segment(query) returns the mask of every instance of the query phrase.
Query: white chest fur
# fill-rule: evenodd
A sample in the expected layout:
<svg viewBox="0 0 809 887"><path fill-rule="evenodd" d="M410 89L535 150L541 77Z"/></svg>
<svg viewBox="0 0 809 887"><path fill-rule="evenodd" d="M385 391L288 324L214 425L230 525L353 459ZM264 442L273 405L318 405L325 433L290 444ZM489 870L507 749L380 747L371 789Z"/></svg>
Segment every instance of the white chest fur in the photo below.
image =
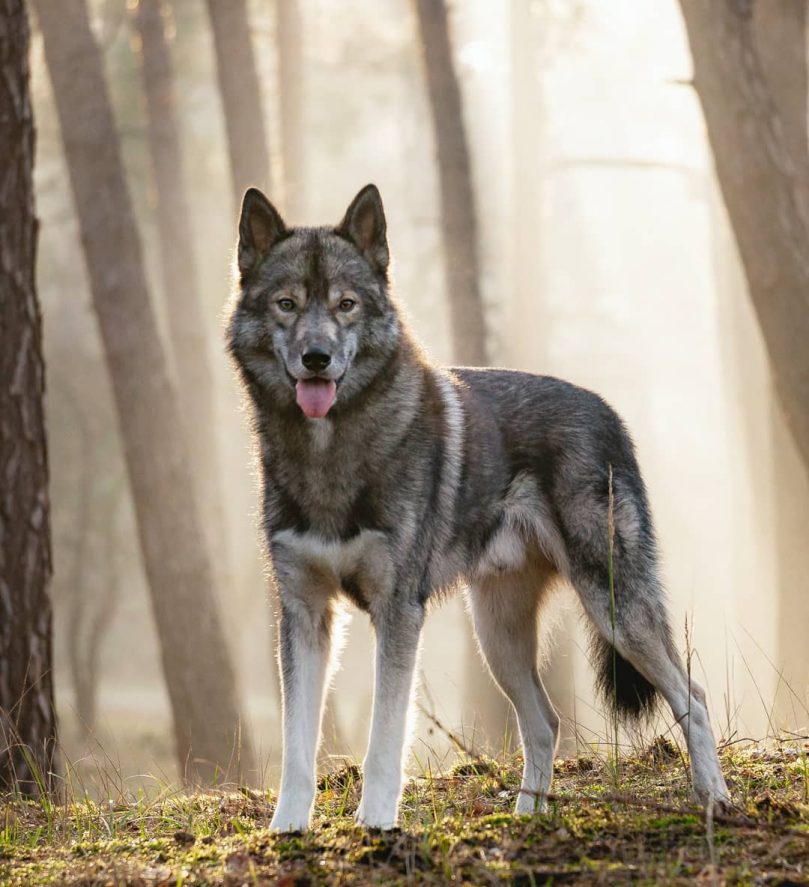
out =
<svg viewBox="0 0 809 887"><path fill-rule="evenodd" d="M325 539L318 534L310 532L302 533L290 530L283 530L274 535L272 541L274 550L281 550L285 559L295 559L300 566L310 567L321 575L325 574L332 579L337 589L345 579L361 585L366 594L375 594L388 588L392 580L393 568L386 535L379 531L365 530L348 540Z"/></svg>

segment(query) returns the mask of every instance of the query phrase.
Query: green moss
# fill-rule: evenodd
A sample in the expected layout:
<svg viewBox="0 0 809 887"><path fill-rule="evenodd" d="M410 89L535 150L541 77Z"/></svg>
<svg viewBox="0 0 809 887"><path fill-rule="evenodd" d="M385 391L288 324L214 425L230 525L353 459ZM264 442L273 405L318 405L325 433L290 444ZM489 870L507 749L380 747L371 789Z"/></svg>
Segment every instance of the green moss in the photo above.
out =
<svg viewBox="0 0 809 887"><path fill-rule="evenodd" d="M410 781L405 790L401 831L369 832L356 826L352 818L362 788L356 768L339 772L322 781L313 830L303 835L277 836L268 830L274 800L268 793L210 793L108 807L87 802L50 807L14 801L0 808L0 886L5 887L114 884L220 885L247 884L385 884L508 883L522 885L574 882L693 884L697 879L710 881L712 858L718 866L717 879L729 884L801 880L809 868L809 809L805 797L805 774L793 755L734 752L724 755L724 764L742 811L732 823L717 817L710 845L702 815L691 806L686 776L680 756L650 754L621 761L619 785L614 784L609 766L594 759L557 762L553 801L547 814L514 818L510 812L520 772L520 759L459 765L447 774Z"/></svg>

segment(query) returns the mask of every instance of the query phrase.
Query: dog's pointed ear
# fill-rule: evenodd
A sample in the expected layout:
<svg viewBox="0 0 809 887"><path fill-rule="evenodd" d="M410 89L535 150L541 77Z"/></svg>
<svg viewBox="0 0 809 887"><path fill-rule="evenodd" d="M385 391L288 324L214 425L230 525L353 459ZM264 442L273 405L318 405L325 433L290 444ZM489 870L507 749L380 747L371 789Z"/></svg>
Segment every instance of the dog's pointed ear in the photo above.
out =
<svg viewBox="0 0 809 887"><path fill-rule="evenodd" d="M283 237L287 230L281 216L261 191L255 188L250 188L246 192L243 199L239 224L238 265L242 279L253 270L276 242Z"/></svg>
<svg viewBox="0 0 809 887"><path fill-rule="evenodd" d="M390 258L386 234L386 222L381 197L375 185L369 183L358 193L350 205L343 219L336 229L338 234L352 242L380 274L386 274Z"/></svg>

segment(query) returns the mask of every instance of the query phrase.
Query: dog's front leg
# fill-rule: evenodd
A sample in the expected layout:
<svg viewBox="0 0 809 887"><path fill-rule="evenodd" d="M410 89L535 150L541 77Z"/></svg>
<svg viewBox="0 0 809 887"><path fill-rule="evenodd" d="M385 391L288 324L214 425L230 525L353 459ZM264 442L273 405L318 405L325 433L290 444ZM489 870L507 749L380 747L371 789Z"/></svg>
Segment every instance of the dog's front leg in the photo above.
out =
<svg viewBox="0 0 809 887"><path fill-rule="evenodd" d="M363 768L363 792L357 815L357 821L371 827L389 829L396 825L402 782L403 758L415 668L424 613L423 606L416 604L401 604L387 606L384 613L373 615L376 634L375 680L371 731L368 749Z"/></svg>
<svg viewBox="0 0 809 887"><path fill-rule="evenodd" d="M282 777L278 803L270 825L271 830L284 832L308 829L316 790L315 763L325 692L325 680L329 656L332 611L329 601L306 600L285 595L282 589L279 634L279 656L282 684L283 708L283 748Z"/></svg>

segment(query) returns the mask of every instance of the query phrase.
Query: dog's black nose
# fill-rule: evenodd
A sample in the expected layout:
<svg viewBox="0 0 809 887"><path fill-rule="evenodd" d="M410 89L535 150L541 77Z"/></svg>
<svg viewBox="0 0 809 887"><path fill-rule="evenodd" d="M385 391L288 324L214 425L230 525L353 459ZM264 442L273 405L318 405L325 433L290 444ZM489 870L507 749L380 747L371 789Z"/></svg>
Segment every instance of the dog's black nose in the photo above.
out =
<svg viewBox="0 0 809 887"><path fill-rule="evenodd" d="M302 355L302 361L306 369L315 372L320 372L326 369L329 365L331 361L331 356L321 351L311 350Z"/></svg>

